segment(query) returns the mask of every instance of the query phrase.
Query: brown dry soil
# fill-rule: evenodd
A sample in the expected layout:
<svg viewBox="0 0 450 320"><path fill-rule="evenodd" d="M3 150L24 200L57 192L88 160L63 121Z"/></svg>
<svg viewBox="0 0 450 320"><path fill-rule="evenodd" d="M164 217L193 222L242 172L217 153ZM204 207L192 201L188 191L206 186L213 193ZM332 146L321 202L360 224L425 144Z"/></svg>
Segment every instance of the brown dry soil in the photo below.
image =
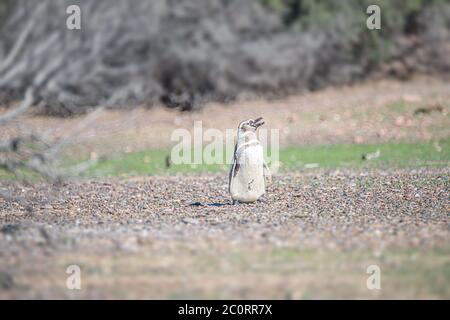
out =
<svg viewBox="0 0 450 320"><path fill-rule="evenodd" d="M0 200L0 298L255 298L300 299L337 298L450 298L450 239L449 212L450 168L316 170L305 172L285 172L275 177L262 201L252 204L230 205L225 174L213 174L76 180L57 185L38 181L26 184L15 181L0 181L0 187L11 192L19 201ZM282 145L343 142L416 141L450 137L448 106L450 87L448 83L430 79L418 79L404 83L384 81L323 91L277 101L237 102L227 106L211 105L204 110L189 114L158 108L150 110L139 109L126 113L113 111L105 113L95 127L84 131L80 136L81 149L104 153L170 146L170 132L177 127L190 128L195 120L204 119L204 127L232 128L243 118L264 115L270 128L280 128ZM6 128L1 134L8 135L21 128L58 137L80 120L36 117L29 115L21 123ZM69 276L66 272L69 265L79 265L81 272L81 290L69 290L65 284ZM381 271L381 290L369 290L365 284L369 276L366 271L369 265L378 265ZM442 112L414 116L415 109L443 105Z"/></svg>
<svg viewBox="0 0 450 320"><path fill-rule="evenodd" d="M101 115L96 123L77 134L76 147L69 150L70 155L90 155L91 151L99 155L107 155L118 152L128 152L151 149L167 149L180 141L171 141L171 136L175 128L184 128L192 133L195 121L202 121L203 130L212 128L224 131L228 129L235 130L239 122L245 119L262 116L266 119L265 129L279 129L281 147L296 145L342 143L371 143L401 141L426 141L450 137L450 82L426 77L420 77L407 82L389 80L373 81L353 86L344 86L271 101L256 98L225 104L210 103L197 112L183 112L161 107L155 107L151 109L139 108L129 111L108 111ZM78 124L84 117L78 117L65 119L37 116L31 114L18 123L2 129L2 136L12 136L18 130L39 134L51 140L63 136ZM419 109L431 110L425 114L414 114ZM432 111L439 108L441 112Z"/></svg>

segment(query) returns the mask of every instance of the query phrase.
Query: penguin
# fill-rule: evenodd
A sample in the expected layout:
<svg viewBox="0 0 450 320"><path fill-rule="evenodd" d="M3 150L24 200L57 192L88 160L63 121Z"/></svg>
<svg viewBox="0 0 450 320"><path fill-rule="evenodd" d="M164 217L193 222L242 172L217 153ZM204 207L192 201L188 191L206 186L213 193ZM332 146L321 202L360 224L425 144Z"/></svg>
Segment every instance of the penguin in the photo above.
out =
<svg viewBox="0 0 450 320"><path fill-rule="evenodd" d="M238 127L237 134L237 142L234 149L232 163L229 174L229 191L234 204L238 202L246 203L255 202L265 193L266 185L266 180L270 181L271 177L269 169L264 160L263 153L263 148L257 138L256 133L257 129L264 124L263 118L261 117L254 120L250 119L241 122Z"/></svg>

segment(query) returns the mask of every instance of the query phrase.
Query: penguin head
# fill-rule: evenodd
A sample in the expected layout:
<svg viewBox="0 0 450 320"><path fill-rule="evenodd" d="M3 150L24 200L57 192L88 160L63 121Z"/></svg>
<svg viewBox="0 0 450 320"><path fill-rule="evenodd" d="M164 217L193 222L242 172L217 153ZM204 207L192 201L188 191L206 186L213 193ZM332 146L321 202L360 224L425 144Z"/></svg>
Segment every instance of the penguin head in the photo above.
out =
<svg viewBox="0 0 450 320"><path fill-rule="evenodd" d="M255 119L250 119L243 121L239 124L238 130L244 133L250 131L251 131L255 132L258 128L264 124L263 118L261 117L259 117Z"/></svg>

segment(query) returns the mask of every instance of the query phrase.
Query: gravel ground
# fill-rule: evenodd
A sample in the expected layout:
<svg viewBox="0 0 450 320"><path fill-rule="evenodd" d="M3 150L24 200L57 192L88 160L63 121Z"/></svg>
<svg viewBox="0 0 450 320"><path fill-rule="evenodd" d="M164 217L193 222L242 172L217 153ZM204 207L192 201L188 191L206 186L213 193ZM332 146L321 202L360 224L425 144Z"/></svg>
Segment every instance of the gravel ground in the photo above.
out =
<svg viewBox="0 0 450 320"><path fill-rule="evenodd" d="M264 198L256 204L230 205L225 175L155 176L122 179L118 178L92 181L74 181L59 185L36 183L24 186L14 182L0 182L0 187L12 190L22 203L0 201L0 298L44 298L53 297L116 298L238 297L289 298L308 297L308 292L315 297L329 297L323 292L335 292L316 279L310 284L304 274L288 280L272 261L260 260L279 250L292 250L302 253L326 254L311 265L315 268L337 255L332 264L359 253L380 257L385 252L416 250L421 253L443 247L445 254L432 260L444 259L447 273L450 265L449 198L449 168L408 170L345 170L284 173L276 177ZM71 263L87 265L91 288L78 295L63 289L65 273L56 270ZM299 279L308 282L310 286L296 294L288 286ZM367 297L354 291L342 289L334 297ZM265 266L263 281L252 273L254 263ZM406 290L407 294L399 297L423 297L416 291ZM436 297L448 297L449 290L435 292ZM445 273L444 281L450 284L450 276ZM141 270L145 275L139 275L129 270ZM192 274L186 279L187 268L191 268ZM196 284L186 289L187 280ZM397 297L394 290L386 297ZM435 297L429 292L424 292L425 297Z"/></svg>

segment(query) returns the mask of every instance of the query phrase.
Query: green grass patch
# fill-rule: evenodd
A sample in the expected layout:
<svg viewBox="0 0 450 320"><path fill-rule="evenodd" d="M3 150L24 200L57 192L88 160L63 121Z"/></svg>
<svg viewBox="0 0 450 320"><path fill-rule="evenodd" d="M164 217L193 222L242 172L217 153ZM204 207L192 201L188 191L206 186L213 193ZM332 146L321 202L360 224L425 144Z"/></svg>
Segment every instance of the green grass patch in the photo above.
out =
<svg viewBox="0 0 450 320"><path fill-rule="evenodd" d="M356 167L366 166L373 167L391 167L402 168L413 167L434 166L441 167L450 165L450 138L436 142L400 143L364 144L350 144L319 146L291 147L285 149L280 152L280 159L286 168L297 169L315 167L323 168ZM364 160L364 154L367 159L374 156L379 152L379 155L370 160Z"/></svg>
<svg viewBox="0 0 450 320"><path fill-rule="evenodd" d="M370 168L385 167L403 168L430 167L448 167L450 163L450 138L439 141L407 143L355 144L322 145L304 146L293 146L280 150L279 159L281 163L281 170L310 170L323 168L327 169L344 168L359 168L366 167ZM137 152L117 154L100 160L100 162L82 175L88 178L118 176L130 176L160 174L222 172L229 170L229 164L196 165L182 164L183 165L171 164L168 168L166 162L171 150L147 150ZM14 179L13 175L0 171L0 179ZM378 156L370 160L364 160L363 156L370 157L380 152ZM65 165L77 163L73 160L66 160Z"/></svg>
<svg viewBox="0 0 450 320"><path fill-rule="evenodd" d="M350 144L328 145L290 147L280 150L280 161L282 165L282 170L309 170L319 168L331 169L345 167L349 168L368 167L393 167L397 168L420 167L444 167L450 165L450 138L437 142L400 143L366 144ZM138 152L118 155L113 158L103 160L86 174L89 177L127 175L165 174L188 173L219 172L228 171L230 165L205 165L190 165L186 164L178 165L173 164L167 169L166 164L166 158L171 151L151 150ZM379 156L371 160L363 160L363 155L376 154L379 150Z"/></svg>

